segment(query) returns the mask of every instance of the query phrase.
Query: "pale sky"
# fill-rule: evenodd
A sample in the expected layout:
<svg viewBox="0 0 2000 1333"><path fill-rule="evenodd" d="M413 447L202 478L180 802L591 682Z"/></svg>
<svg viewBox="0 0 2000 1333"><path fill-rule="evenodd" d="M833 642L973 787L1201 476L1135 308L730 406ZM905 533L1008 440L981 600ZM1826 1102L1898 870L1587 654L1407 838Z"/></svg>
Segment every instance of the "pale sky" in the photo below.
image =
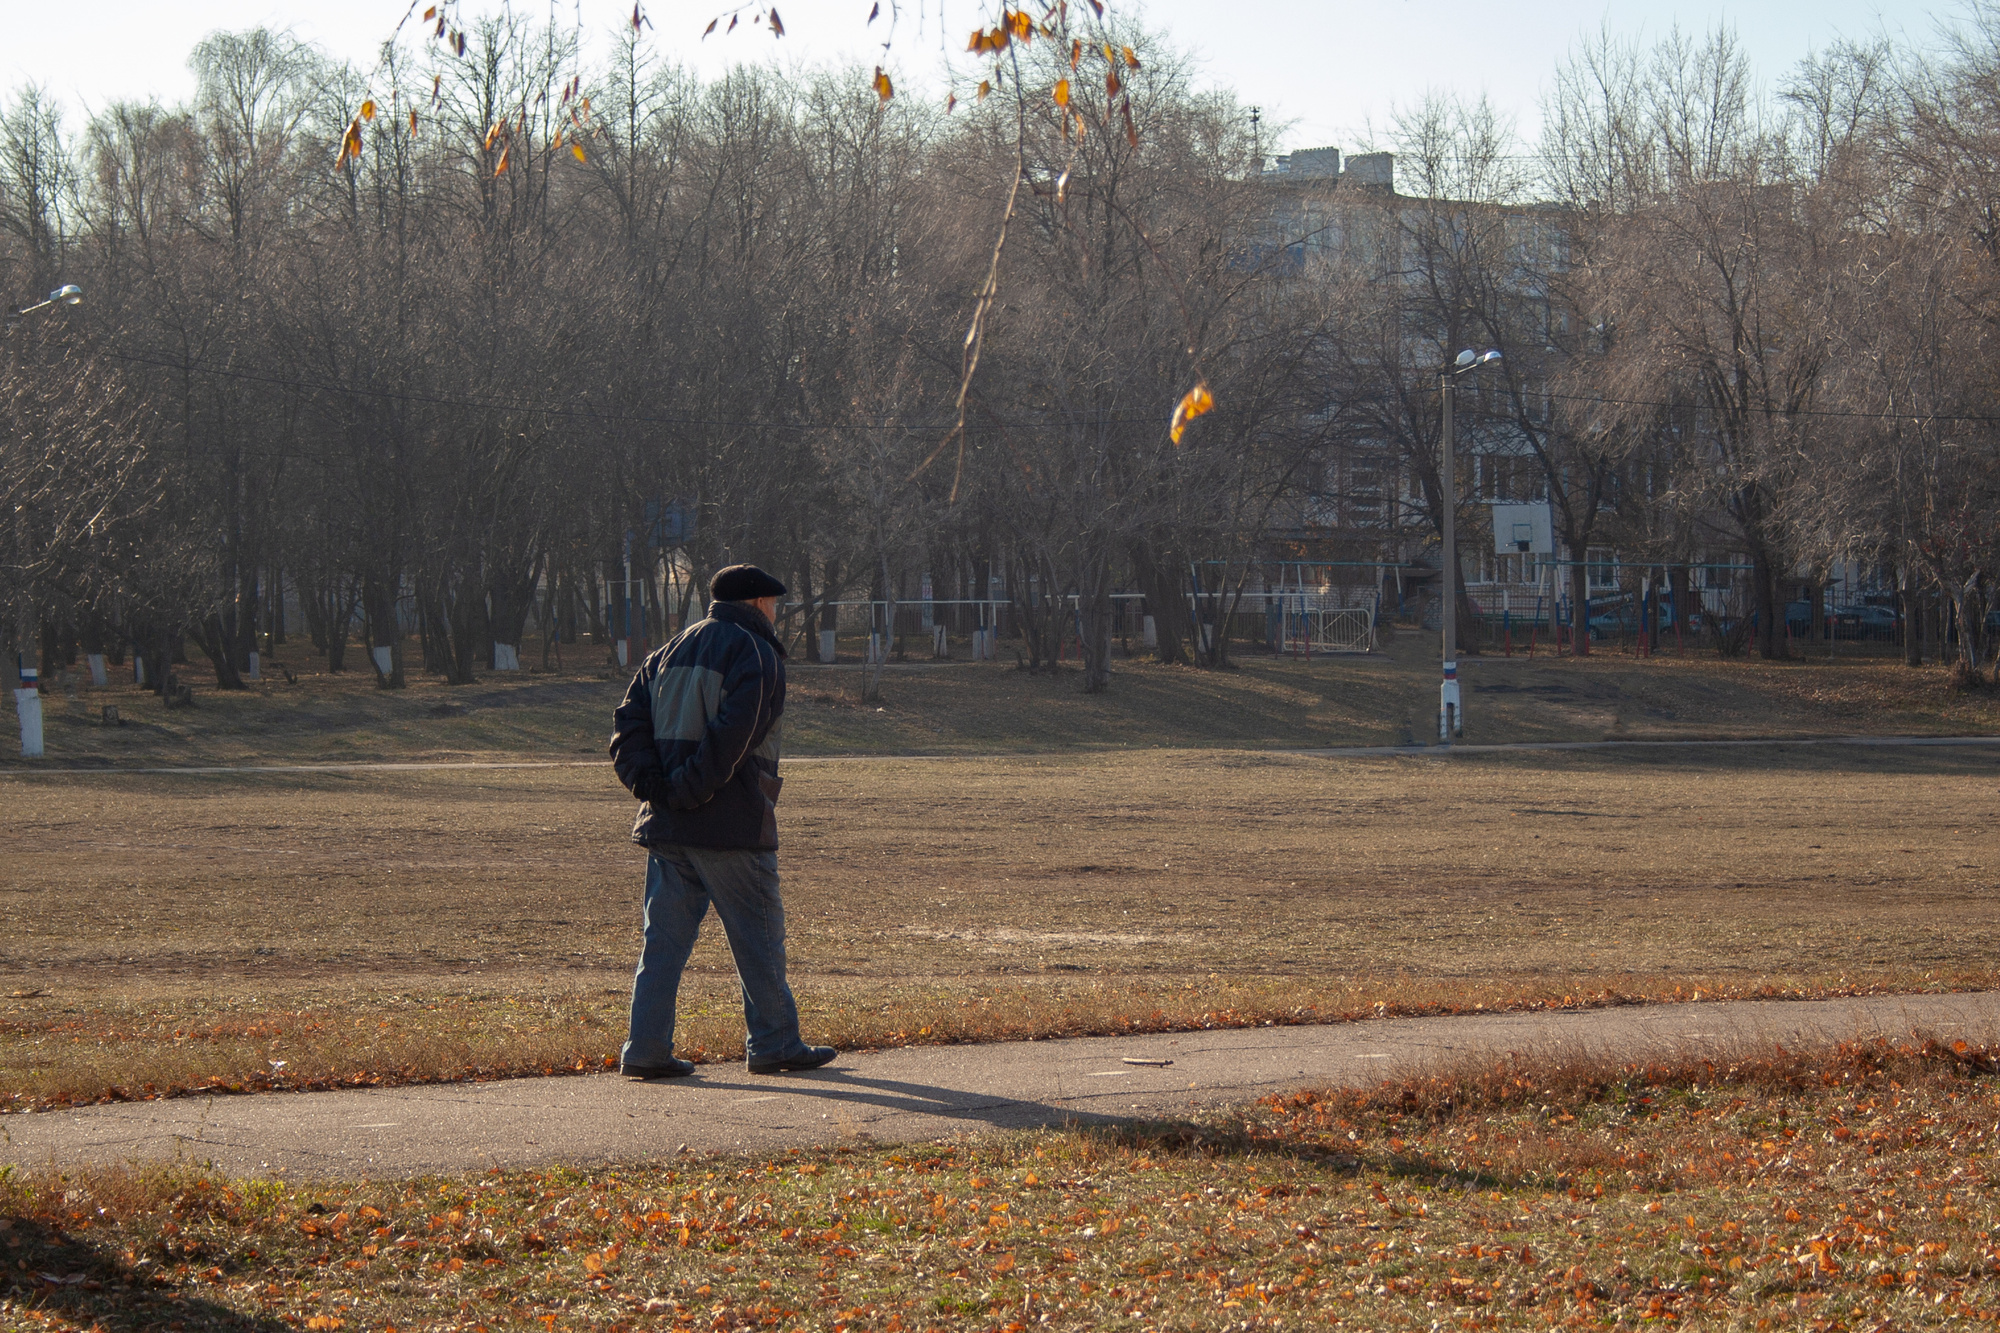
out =
<svg viewBox="0 0 2000 1333"><path fill-rule="evenodd" d="M1773 82L1803 55L1837 38L1887 32L1914 43L1929 44L1942 21L1964 13L1956 0L1923 0L1886 7L1878 0L1765 0L1727 5L1695 0L1520 0L1500 5L1426 3L1404 0L1107 0L1112 9L1140 18L1195 56L1201 82L1233 87L1246 103L1261 104L1265 124L1292 126L1272 151L1330 144L1351 150L1429 87L1475 97L1482 92L1515 120L1525 146L1531 147L1539 124L1538 103L1557 62L1580 35L1604 23L1620 35L1658 36L1674 23L1699 32L1722 20L1733 25L1765 82ZM9 97L30 79L43 84L69 107L71 129L110 100L154 97L171 104L192 94L186 56L198 38L215 29L281 28L365 69L405 12L408 0L4 0L6 47L0 54L0 81ZM646 6L660 53L711 72L736 61L875 64L891 4L882 0L883 17L866 26L870 0L778 0L787 36L742 26L731 36L699 37L720 0L656 0ZM942 48L960 51L981 10L972 0L904 0L889 64L904 95L941 95ZM629 21L632 0L517 0L515 8L602 35ZM501 9L504 0L460 0L466 16Z"/></svg>

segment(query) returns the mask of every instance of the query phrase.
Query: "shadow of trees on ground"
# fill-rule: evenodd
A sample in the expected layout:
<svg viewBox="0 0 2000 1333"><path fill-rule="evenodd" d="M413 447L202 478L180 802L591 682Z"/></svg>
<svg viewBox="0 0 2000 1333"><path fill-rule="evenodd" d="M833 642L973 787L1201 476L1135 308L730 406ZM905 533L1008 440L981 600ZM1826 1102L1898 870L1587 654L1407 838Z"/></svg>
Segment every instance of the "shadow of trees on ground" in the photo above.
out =
<svg viewBox="0 0 2000 1333"><path fill-rule="evenodd" d="M0 1216L0 1327L21 1328L20 1316L32 1311L85 1328L103 1329L105 1333L156 1333L291 1333L292 1326L274 1316L247 1315L187 1291L170 1281L150 1275L129 1250L115 1249L116 1235L107 1230L101 1244L87 1234L61 1229L43 1221L15 1216Z"/></svg>

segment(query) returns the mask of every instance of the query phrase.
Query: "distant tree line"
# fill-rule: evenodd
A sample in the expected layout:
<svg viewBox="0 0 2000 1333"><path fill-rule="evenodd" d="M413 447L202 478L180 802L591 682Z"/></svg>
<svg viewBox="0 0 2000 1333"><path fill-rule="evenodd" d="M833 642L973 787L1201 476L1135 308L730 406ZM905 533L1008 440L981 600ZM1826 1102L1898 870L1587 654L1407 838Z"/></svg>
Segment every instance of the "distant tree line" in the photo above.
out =
<svg viewBox="0 0 2000 1333"><path fill-rule="evenodd" d="M1397 118L1398 190L1273 183L1253 121L1229 96L1192 92L1183 62L1135 30L1100 44L1023 43L1010 84L947 109L917 106L860 70L693 79L629 36L602 68L581 69L573 35L504 17L468 33L464 53L400 53L391 101L346 68L269 32L212 35L192 55L200 91L188 107L117 103L76 129L33 87L0 113L0 271L11 306L73 281L86 301L9 321L0 366L0 558L10 650L51 663L79 651L199 652L227 688L275 633L308 635L332 668L371 672L391 688L419 669L462 683L536 632L546 645L608 639L611 589L630 590L659 627L696 615L707 571L750 558L785 577L799 600L782 627L808 645L840 599L915 600L921 571L942 599L1006 588L1023 663L1040 668L1074 642L1089 691L1109 683L1116 589L1146 593L1164 659L1222 663L1228 637L1201 635L1188 604L1191 577L1240 594L1254 561L1310 540L1315 509L1363 457L1391 464L1384 525L1422 549L1450 506L1476 528L1478 490L1439 467L1437 372L1461 346L1504 351L1460 407L1471 444L1519 461L1573 552L1607 542L1673 568L1715 549L1749 553L1761 652L1781 654L1782 579L1847 558L1890 568L1909 599L1950 615L1961 675L1979 678L1992 652L1981 631L2000 570L2000 388L1989 347L2000 304L2000 9L1984 7L1941 54L1845 43L1805 63L1765 99L1729 37L1580 45L1558 72L1540 157L1523 161L1485 108L1431 98ZM1217 404L1174 443L1167 422L1195 381Z"/></svg>

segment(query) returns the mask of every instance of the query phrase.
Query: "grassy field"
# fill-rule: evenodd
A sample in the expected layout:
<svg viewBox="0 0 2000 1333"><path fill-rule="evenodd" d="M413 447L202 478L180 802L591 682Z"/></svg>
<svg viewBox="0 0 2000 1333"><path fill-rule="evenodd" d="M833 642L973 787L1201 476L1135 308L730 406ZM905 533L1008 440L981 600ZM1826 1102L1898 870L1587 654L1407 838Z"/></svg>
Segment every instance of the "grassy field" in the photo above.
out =
<svg viewBox="0 0 2000 1333"><path fill-rule="evenodd" d="M1981 750L1782 747L1341 759L1215 749L790 764L782 813L793 974L811 1037L847 1047L1625 1000L1989 986L2000 949L2000 872L1990 831L2000 756ZM636 936L642 855L624 840L633 805L599 766L527 769L10 776L0 781L11 815L0 834L0 1104L21 1106L223 1084L258 1087L599 1068L617 1047ZM693 959L681 1044L701 1059L738 1056L742 1025L727 948L712 928Z"/></svg>
<svg viewBox="0 0 2000 1333"><path fill-rule="evenodd" d="M676 1157L587 1172L560 1170L370 1183L239 1181L176 1168L0 1176L0 1322L10 1329L358 1330L925 1329L1236 1330L1339 1326L1367 1329L1512 1328L1917 1329L2000 1321L2000 1205L1992 1151L2000 1086L1994 1052L1914 1042L1655 1068L1513 1062L1363 1091L1278 1097L1207 1121L797 1153L773 1160Z"/></svg>
<svg viewBox="0 0 2000 1333"><path fill-rule="evenodd" d="M939 1144L368 1184L224 1180L187 1167L0 1175L0 1327L78 1329L882 1329L1416 1327L1916 1327L2000 1316L1990 1133L2000 1096L1991 1053L1916 1045L1652 1070L1511 1064L1363 1094L1302 1094L1207 1121ZM1065 678L968 665L892 667L880 707L859 705L854 668L795 670L782 820L794 976L811 1038L850 1047L1547 1006L1995 985L2000 875L1990 831L2000 767L1994 750L1793 746L1315 758L1300 749L1422 740L1436 699L1429 645L1408 638L1371 660L1250 662L1227 674L1131 665L1096 699ZM633 808L600 759L616 678L578 671L395 692L313 675L167 712L136 690L52 690L49 760L0 759L0 1111L221 1087L260 1090L602 1069L618 1046L637 931L641 855L624 840ZM1486 658L1467 668L1473 741L2000 732L1995 699L1885 661L1813 663ZM684 995L682 1049L700 1059L740 1058L741 1017L727 953L715 930L698 946ZM537 767L143 773L137 768L375 760L524 761Z"/></svg>
<svg viewBox="0 0 2000 1333"><path fill-rule="evenodd" d="M846 755L1070 752L1112 748L1278 748L1421 742L1435 737L1438 673L1434 640L1404 632L1380 656L1302 660L1251 655L1226 673L1121 661L1108 695L1083 696L1075 672L1036 676L994 663L889 665L880 704L861 705L862 668L793 664L785 740L790 755ZM46 704L48 757L38 766L492 758L599 758L625 675L600 669L489 675L475 686L451 687L420 677L403 691L378 691L367 673L325 674L294 653L295 685L277 675L244 692L198 691L194 708L166 710L155 697L127 685L94 690L70 677L51 686ZM1626 738L2000 733L2000 693L1953 690L1943 668L1910 669L1883 655L1770 663L1697 656L1555 658L1543 655L1464 659L1469 742ZM36 767L0 745L0 774ZM105 705L117 707L124 726L102 725Z"/></svg>

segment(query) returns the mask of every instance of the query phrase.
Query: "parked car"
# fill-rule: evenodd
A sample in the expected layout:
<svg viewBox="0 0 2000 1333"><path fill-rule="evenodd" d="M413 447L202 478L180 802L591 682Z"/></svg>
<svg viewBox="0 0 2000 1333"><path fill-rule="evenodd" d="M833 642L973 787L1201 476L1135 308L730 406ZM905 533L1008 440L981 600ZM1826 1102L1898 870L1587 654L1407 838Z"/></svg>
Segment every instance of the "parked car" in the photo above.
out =
<svg viewBox="0 0 2000 1333"><path fill-rule="evenodd" d="M1636 634L1638 623L1630 606L1613 606L1601 612L1592 611L1588 623L1591 637L1595 640L1616 637L1630 637Z"/></svg>
<svg viewBox="0 0 2000 1333"><path fill-rule="evenodd" d="M1892 608L1878 605L1869 605L1854 608L1856 632L1859 637L1867 639L1891 640L1895 638L1900 625L1900 618Z"/></svg>

